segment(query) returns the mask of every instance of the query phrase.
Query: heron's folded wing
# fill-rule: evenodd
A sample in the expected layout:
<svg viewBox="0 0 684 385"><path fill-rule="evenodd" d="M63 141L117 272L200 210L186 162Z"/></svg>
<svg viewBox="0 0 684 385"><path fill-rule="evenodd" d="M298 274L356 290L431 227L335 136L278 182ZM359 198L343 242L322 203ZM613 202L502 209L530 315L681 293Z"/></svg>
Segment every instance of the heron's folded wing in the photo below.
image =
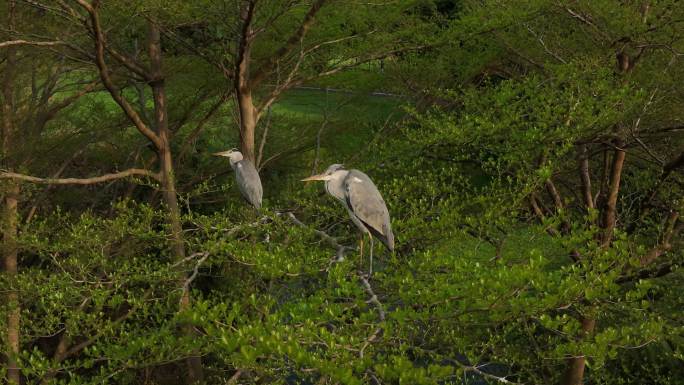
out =
<svg viewBox="0 0 684 385"><path fill-rule="evenodd" d="M347 194L347 203L357 217L373 230L384 237L391 237L390 217L385 203L380 193L377 188L368 176L357 170L351 170L345 180L345 187Z"/></svg>
<svg viewBox="0 0 684 385"><path fill-rule="evenodd" d="M262 200L263 191L259 175L256 169L252 163L246 160L242 160L236 164L235 173L236 171L236 178L240 191L248 202L257 208L260 208Z"/></svg>

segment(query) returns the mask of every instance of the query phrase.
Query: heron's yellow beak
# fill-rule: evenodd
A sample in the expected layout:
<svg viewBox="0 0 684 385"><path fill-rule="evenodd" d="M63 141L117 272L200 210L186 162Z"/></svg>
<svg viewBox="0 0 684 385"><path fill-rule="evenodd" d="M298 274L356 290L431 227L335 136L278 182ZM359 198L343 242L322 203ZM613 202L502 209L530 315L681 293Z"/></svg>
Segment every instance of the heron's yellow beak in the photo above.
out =
<svg viewBox="0 0 684 385"><path fill-rule="evenodd" d="M310 181L314 181L327 180L327 178L326 176L322 174L317 174L319 175L315 175L302 179L300 180L304 182Z"/></svg>
<svg viewBox="0 0 684 385"><path fill-rule="evenodd" d="M222 156L226 157L230 155L233 151L231 150L227 150L229 151L226 151L214 153L211 155L218 156Z"/></svg>

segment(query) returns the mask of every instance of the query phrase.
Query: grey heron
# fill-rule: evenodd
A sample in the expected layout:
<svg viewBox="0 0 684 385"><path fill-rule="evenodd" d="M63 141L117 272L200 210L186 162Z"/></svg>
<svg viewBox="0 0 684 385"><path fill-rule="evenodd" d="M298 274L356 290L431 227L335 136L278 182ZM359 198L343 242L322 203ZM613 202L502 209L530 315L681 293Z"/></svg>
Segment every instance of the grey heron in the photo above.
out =
<svg viewBox="0 0 684 385"><path fill-rule="evenodd" d="M261 181L257 170L251 161L244 159L242 153L235 149L232 149L227 151L215 153L212 155L226 157L229 159L230 165L235 172L235 176L237 184L243 196L247 202L257 209L261 209L263 191Z"/></svg>
<svg viewBox="0 0 684 385"><path fill-rule="evenodd" d="M362 233L360 252L361 258L363 257L363 236L368 235L370 240L370 262L369 275L372 274L373 254L373 236L377 237L391 253L394 249L394 237L391 227L389 213L384 200L372 180L364 173L356 169L347 170L340 164L332 164L323 173L306 178L301 181L325 181L325 187L326 191L344 205L348 211L352 221Z"/></svg>

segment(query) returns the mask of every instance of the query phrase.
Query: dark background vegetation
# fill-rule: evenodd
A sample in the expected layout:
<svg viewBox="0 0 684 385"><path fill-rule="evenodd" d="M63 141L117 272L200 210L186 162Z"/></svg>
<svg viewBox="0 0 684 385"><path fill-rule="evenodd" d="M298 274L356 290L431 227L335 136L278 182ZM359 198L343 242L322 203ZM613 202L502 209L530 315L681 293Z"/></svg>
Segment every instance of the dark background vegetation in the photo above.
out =
<svg viewBox="0 0 684 385"><path fill-rule="evenodd" d="M684 377L684 329L682 264L684 137L684 9L678 1L422 0L144 0L3 0L0 5L2 261L0 281L1 378L14 384L485 384L678 384ZM391 214L398 250L391 254L377 246L374 276L366 280L356 246L358 235L345 210L317 185L304 185L299 180L335 162L364 171L377 183ZM242 201L227 160L210 155L236 146L258 166L264 187L264 209L259 215Z"/></svg>

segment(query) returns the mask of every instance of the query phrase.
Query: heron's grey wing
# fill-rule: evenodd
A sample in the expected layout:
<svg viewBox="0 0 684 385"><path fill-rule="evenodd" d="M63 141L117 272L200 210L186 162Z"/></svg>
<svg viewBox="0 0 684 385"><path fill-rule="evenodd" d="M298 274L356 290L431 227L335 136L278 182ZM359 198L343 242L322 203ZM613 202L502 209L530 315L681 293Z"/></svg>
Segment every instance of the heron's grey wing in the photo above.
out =
<svg viewBox="0 0 684 385"><path fill-rule="evenodd" d="M367 228L387 246L389 250L394 250L394 237L391 228L389 213L384 200L377 188L367 175L357 170L351 170L345 179L344 185L346 190L347 202L353 213L357 218L365 224Z"/></svg>
<svg viewBox="0 0 684 385"><path fill-rule="evenodd" d="M247 201L257 209L261 207L263 191L262 186L258 172L252 163L247 160L241 160L235 164L235 173L238 186L242 194Z"/></svg>

